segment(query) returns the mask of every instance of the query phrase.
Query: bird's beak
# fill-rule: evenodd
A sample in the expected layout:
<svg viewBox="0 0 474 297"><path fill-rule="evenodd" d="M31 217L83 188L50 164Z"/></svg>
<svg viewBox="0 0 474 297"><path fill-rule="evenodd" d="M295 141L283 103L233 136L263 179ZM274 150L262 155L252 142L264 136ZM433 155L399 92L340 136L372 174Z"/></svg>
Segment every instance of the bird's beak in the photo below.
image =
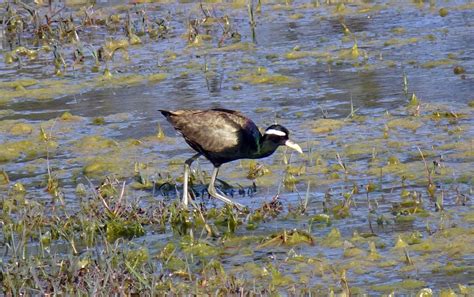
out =
<svg viewBox="0 0 474 297"><path fill-rule="evenodd" d="M285 145L286 146L290 148L295 150L301 154L303 154L303 152L301 148L298 144L295 143L290 140L286 140Z"/></svg>

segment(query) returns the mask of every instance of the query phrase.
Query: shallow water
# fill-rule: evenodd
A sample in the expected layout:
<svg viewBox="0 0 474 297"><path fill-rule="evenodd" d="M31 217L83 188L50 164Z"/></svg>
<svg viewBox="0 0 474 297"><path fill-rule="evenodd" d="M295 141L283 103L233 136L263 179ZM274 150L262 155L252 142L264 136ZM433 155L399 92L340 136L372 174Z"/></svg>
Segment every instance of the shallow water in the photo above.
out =
<svg viewBox="0 0 474 297"><path fill-rule="evenodd" d="M430 235L427 225L438 232L455 226L472 235L472 202L459 205L459 196L472 198L474 116L474 6L468 1L429 3L382 1L346 3L344 7L295 1L288 4L277 2L265 2L256 18L255 41L251 34L246 7L239 2L206 4L210 14L216 17L229 16L233 30L241 33L241 44L226 40L224 48L216 47L223 27L219 24L199 27L211 36L211 40L189 45L185 37L188 19L204 17L199 5L192 3L159 3L139 4L151 19L165 18L170 31L158 40L142 37L143 45L128 46L129 61L120 53L106 64L112 73L112 80L102 80L103 62L99 73L92 73L93 59L88 52L84 63L74 71L69 66L63 76L55 77L52 53L41 53L33 62L21 56L21 65L0 60L0 82L11 82L20 79L34 79L36 84L11 95L15 88L0 84L0 144L3 149L15 151L11 143L26 140L38 148L20 148L20 153L0 155L1 167L9 176L11 185L0 185L5 200L12 184L19 182L26 186L28 199L50 203L52 198L44 189L48 171L47 162L60 183L66 208L72 211L79 209L76 184L98 184L108 174L132 184L135 163L146 164L141 173L157 181L165 175L174 181L181 176L182 162L193 153L159 113L157 109L206 108L217 107L241 110L262 128L277 121L291 130L291 138L302 144L307 155L300 157L282 149L273 156L261 161L272 172L253 181L248 179L249 161L235 162L223 166L220 178L234 187L248 189L256 182L257 191L250 196L235 194L236 200L255 210L278 193L285 210L305 198L309 182L307 214L292 218L290 211L249 231L242 227L236 231L239 236L265 236L273 232L296 229L307 230L309 217L337 205L355 187L360 190L351 197L357 202L346 219L331 218L332 227L311 227L311 233L316 239L316 246L295 246L294 251L303 257L322 257L337 267L347 269L349 284L369 293L390 291L375 286L410 279L424 281L423 286L438 290L459 284L472 285L473 274L472 239L464 238L466 247L455 257L449 254L448 235ZM323 286L329 280L314 273L307 283L300 281L293 262L287 261L290 248L283 246L244 256L237 254L221 259L226 270L250 278L254 277L233 268L249 261L270 265L279 265L281 274L291 275L299 287ZM370 182L378 187L368 195L372 205L378 204L371 216L377 248L386 261L395 261L394 265L369 265L360 258L345 255L344 241L349 241L366 252L368 242L354 240L353 232L370 233L365 188ZM399 236L406 237L416 231L422 232L423 240L444 241L430 251L441 256L432 257L422 250L410 251L416 267L408 270L399 258L404 256L391 249ZM406 200L406 192L421 194L428 215L407 223L397 222L392 213L393 203ZM123 39L124 31L107 32L102 27L86 26L77 31L83 43L96 48L102 45L105 33ZM444 213L437 212L427 190L426 170L418 149L422 150L431 171L433 160L441 165L434 169L433 180L437 190L434 198L444 196ZM168 191L127 190L131 197L140 197L143 205L175 199L176 190L173 185ZM149 232L135 241L156 254L170 238ZM293 191L284 185L288 157L292 168L305 168L295 178L297 182ZM57 146L48 150L38 140L41 126L50 134ZM335 227L343 236L335 246L324 245L324 237ZM459 273L432 272L449 262L466 268ZM112 2L100 2L101 13L121 12L124 6L112 6ZM71 65L74 45L68 44L61 48L67 64ZM205 160L199 160L199 167L209 174L211 167ZM151 81L149 76L156 73L167 74L164 80ZM3 57L10 48L4 33L2 37ZM375 222L381 215L391 223L382 227ZM159 124L167 136L160 141L156 136ZM458 64L466 70L458 76L452 71ZM346 174L335 158L338 153L346 167ZM438 14L443 5L450 12L444 18ZM414 92L419 101L410 107L409 100ZM24 35L23 46L32 47L31 39ZM105 162L99 171L91 169L98 161ZM257 83L262 78L274 79L273 83ZM18 123L26 123L31 128L19 129ZM93 119L103 116L103 122L94 124ZM73 117L60 118L67 110ZM300 274L308 273L312 268L305 267ZM351 118L351 101L356 113ZM206 200L208 206L221 204ZM194 190L205 193L199 184ZM404 94L404 74L408 92ZM345 33L342 22L352 33ZM324 118L337 120L333 124ZM329 283L337 283L333 276Z"/></svg>

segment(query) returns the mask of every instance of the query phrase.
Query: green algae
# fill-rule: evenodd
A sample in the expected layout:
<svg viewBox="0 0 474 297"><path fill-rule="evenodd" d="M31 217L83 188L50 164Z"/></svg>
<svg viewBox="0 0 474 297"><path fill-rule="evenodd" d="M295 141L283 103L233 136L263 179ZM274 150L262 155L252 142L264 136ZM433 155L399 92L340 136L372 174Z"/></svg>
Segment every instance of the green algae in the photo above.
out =
<svg viewBox="0 0 474 297"><path fill-rule="evenodd" d="M335 248L342 247L343 245L342 237L340 232L337 228L333 228L321 242L321 245L326 246L331 248Z"/></svg>
<svg viewBox="0 0 474 297"><path fill-rule="evenodd" d="M268 275L268 272L266 268L253 262L245 262L243 266L243 270L244 270L254 277L263 277Z"/></svg>
<svg viewBox="0 0 474 297"><path fill-rule="evenodd" d="M289 16L289 18L293 20L298 20L304 18L304 15L301 13L296 13Z"/></svg>
<svg viewBox="0 0 474 297"><path fill-rule="evenodd" d="M248 168L247 178L252 180L257 179L257 178L262 176L271 174L271 172L265 165L257 163L256 161L252 160L251 160L248 165L249 169Z"/></svg>
<svg viewBox="0 0 474 297"><path fill-rule="evenodd" d="M393 260L389 260L387 261L382 261L379 263L378 263L377 267L384 268L391 268L396 266L400 263L397 261Z"/></svg>
<svg viewBox="0 0 474 297"><path fill-rule="evenodd" d="M32 82L28 83L19 82L17 86L14 90L2 90L0 97L0 100L8 101L17 98L27 98L31 99L44 100L53 99L57 97L66 95L71 94L76 94L83 90L84 87L87 87L88 83L70 83L66 80L42 80L41 82L37 81Z"/></svg>
<svg viewBox="0 0 474 297"><path fill-rule="evenodd" d="M383 256L378 252L376 247L375 242L371 241L370 243L369 241L369 253L367 257L368 260L371 261L377 261L383 259Z"/></svg>
<svg viewBox="0 0 474 297"><path fill-rule="evenodd" d="M450 65L454 64L454 61L450 59L441 59L439 60L435 60L426 62L420 65L423 68L429 69L441 66Z"/></svg>
<svg viewBox="0 0 474 297"><path fill-rule="evenodd" d="M442 273L448 275L453 275L463 273L468 270L472 270L473 267L469 266L460 266L453 264L455 263L448 262L446 265L438 267L432 269L432 273Z"/></svg>
<svg viewBox="0 0 474 297"><path fill-rule="evenodd" d="M125 86L133 86L145 84L153 84L161 82L167 78L167 73L156 73L147 75L137 74L112 75L109 69L105 68L105 74L97 79L84 80L79 83L67 78L52 80L45 79L40 81L32 80L21 80L14 82L5 83L0 86L0 102L5 101L9 101L16 98L26 99L49 100L68 95L78 94L85 90L109 88L115 88Z"/></svg>
<svg viewBox="0 0 474 297"><path fill-rule="evenodd" d="M104 117L97 117L93 119L92 122L93 125L97 125L99 126L104 125L106 124L105 119Z"/></svg>
<svg viewBox="0 0 474 297"><path fill-rule="evenodd" d="M400 39L396 38L392 38L386 41L385 41L383 45L387 47L392 46L404 46L417 43L418 41L419 43L419 39L415 37L410 37L412 38Z"/></svg>
<svg viewBox="0 0 474 297"><path fill-rule="evenodd" d="M293 50L293 51L285 53L284 57L287 59L292 60L300 59L308 57L314 57L316 56L314 52L306 51L297 51Z"/></svg>
<svg viewBox="0 0 474 297"><path fill-rule="evenodd" d="M409 192L405 194L402 190L401 198L408 199L414 199L412 200L405 200L399 203L392 203L392 209L391 207L392 214L397 214L397 220L404 221L411 221L416 218L408 215L413 214L425 213L422 202L418 198L417 193L414 193L412 198L412 193Z"/></svg>
<svg viewBox="0 0 474 297"><path fill-rule="evenodd" d="M459 290L461 294L463 294L468 295L468 296L473 294L474 292L474 286L467 286L460 284L458 284Z"/></svg>
<svg viewBox="0 0 474 297"><path fill-rule="evenodd" d="M472 253L474 249L472 247L472 239L466 237L466 233L467 235L473 232L463 228L455 229L457 228L452 228L445 231L444 234L439 234L445 237L445 238L438 236L431 237L421 241L420 243L414 244L410 246L410 250L423 253L430 253L434 251L442 251L453 257L467 253Z"/></svg>
<svg viewBox="0 0 474 297"><path fill-rule="evenodd" d="M407 247L409 245L402 239L403 238L399 235L396 242L394 246L394 249L403 249Z"/></svg>
<svg viewBox="0 0 474 297"><path fill-rule="evenodd" d="M236 43L218 48L218 51L227 51L231 52L236 51L251 51L255 50L255 46L253 43L247 42L240 42Z"/></svg>
<svg viewBox="0 0 474 297"><path fill-rule="evenodd" d="M295 282L291 276L282 274L282 273L272 266L270 266L268 270L270 271L271 277L271 284L277 287L282 286L287 286Z"/></svg>
<svg viewBox="0 0 474 297"><path fill-rule="evenodd" d="M381 10L386 8L386 5L384 4L376 4L370 3L370 5L365 5L365 3L361 3L361 7L358 8L357 13L362 14L376 13L377 12Z"/></svg>
<svg viewBox="0 0 474 297"><path fill-rule="evenodd" d="M317 59L330 60L332 55L328 52L308 51L299 50L293 49L294 50L285 53L283 57L286 59L291 60L295 60L307 58L313 58Z"/></svg>
<svg viewBox="0 0 474 297"><path fill-rule="evenodd" d="M361 257L366 255L365 251L362 250L362 249L355 247L349 247L351 248L346 248L343 253L343 256L347 258Z"/></svg>
<svg viewBox="0 0 474 297"><path fill-rule="evenodd" d="M165 73L156 73L147 76L147 81L150 83L157 83L162 81L166 79L168 75Z"/></svg>
<svg viewBox="0 0 474 297"><path fill-rule="evenodd" d="M9 133L13 135L27 135L32 133L34 128L32 125L25 123L17 123L19 124L15 124L10 128Z"/></svg>
<svg viewBox="0 0 474 297"><path fill-rule="evenodd" d="M241 81L253 84L264 84L281 85L285 85L294 84L298 82L296 78L284 75L278 74L270 74L265 68L259 67L253 72L249 72L239 77Z"/></svg>
<svg viewBox="0 0 474 297"><path fill-rule="evenodd" d="M345 203L341 203L341 204L336 205L332 208L332 212L334 216L335 219L343 219L349 217L351 213L350 211L350 207ZM333 175L329 177L333 179L337 179L340 177L338 176Z"/></svg>
<svg viewBox="0 0 474 297"><path fill-rule="evenodd" d="M356 143L345 144L344 147L344 154L349 157L358 157L362 155L372 155L374 151L375 150L379 152L383 151L384 149L383 142L380 140L372 140L374 141L367 140L367 141Z"/></svg>
<svg viewBox="0 0 474 297"><path fill-rule="evenodd" d="M38 80L32 79L18 79L18 80L7 82L0 82L0 88L5 89L13 89L15 90L20 89L22 90L27 88L31 86L37 85L39 82Z"/></svg>
<svg viewBox="0 0 474 297"><path fill-rule="evenodd" d="M254 244L263 240L262 236L259 236L247 234L245 235L240 235L236 236L228 237L223 240L223 248L226 249L233 249L248 248L249 246L253 246Z"/></svg>
<svg viewBox="0 0 474 297"><path fill-rule="evenodd" d="M416 296L419 297L431 297L433 296L433 292L432 289L428 288L424 288L419 291L418 292Z"/></svg>
<svg viewBox="0 0 474 297"><path fill-rule="evenodd" d="M98 80L96 86L102 88L106 87L107 88L122 86L135 86L146 83L146 76L135 74L129 74L125 75L112 75L114 76L109 75L105 75L102 79Z"/></svg>
<svg viewBox="0 0 474 297"><path fill-rule="evenodd" d="M474 211L470 211L472 212L468 212L464 214L462 214L463 220L469 223L474 223Z"/></svg>
<svg viewBox="0 0 474 297"><path fill-rule="evenodd" d="M314 132L319 134L323 134L337 130L341 128L345 125L344 121L340 120L332 119L319 119L312 123L311 125L313 133Z"/></svg>
<svg viewBox="0 0 474 297"><path fill-rule="evenodd" d="M346 12L346 5L345 7L344 3L340 2L339 4L338 2L334 8L334 13L338 13L341 14Z"/></svg>
<svg viewBox="0 0 474 297"><path fill-rule="evenodd" d="M90 152L91 150L96 152L99 151L108 149L118 147L118 143L115 141L111 139L100 136L86 136L75 142L74 148L78 151L81 152Z"/></svg>
<svg viewBox="0 0 474 297"><path fill-rule="evenodd" d="M456 65L453 69L453 73L457 75L460 75L466 73L466 71L464 67L459 65Z"/></svg>
<svg viewBox="0 0 474 297"><path fill-rule="evenodd" d="M104 174L110 173L117 172L118 166L114 161L105 161L98 158L98 159L87 162L84 166L82 170L83 175L95 176L106 175Z"/></svg>
<svg viewBox="0 0 474 297"><path fill-rule="evenodd" d="M450 288L445 288L440 291L440 295L438 296L443 297L455 297L458 295Z"/></svg>
<svg viewBox="0 0 474 297"><path fill-rule="evenodd" d="M419 280L409 279L401 281L390 284L382 285L372 285L370 288L375 291L385 292L389 292L401 290L411 290L420 288L426 286L426 282Z"/></svg>
<svg viewBox="0 0 474 297"><path fill-rule="evenodd" d="M331 220L328 214L318 214L313 216L309 219L309 223L312 224L321 224L326 226L330 226L331 224Z"/></svg>
<svg viewBox="0 0 474 297"><path fill-rule="evenodd" d="M130 239L135 237L139 237L145 235L145 231L142 225L137 222L127 221L112 220L108 222L107 221L106 225L106 237L109 242L113 242L119 238L125 238Z"/></svg>
<svg viewBox="0 0 474 297"><path fill-rule="evenodd" d="M218 255L220 253L220 249L217 247L213 246L206 242L196 242L198 243L184 244L183 248L183 252L194 255L194 256L203 257L210 257Z"/></svg>
<svg viewBox="0 0 474 297"><path fill-rule="evenodd" d="M449 11L448 9L443 7L444 8L440 8L438 12L441 17L446 17L448 15Z"/></svg>
<svg viewBox="0 0 474 297"><path fill-rule="evenodd" d="M148 249L144 248L141 248L133 250L127 251L125 256L127 261L131 266L136 268L137 267L143 265L147 263L150 257Z"/></svg>
<svg viewBox="0 0 474 297"><path fill-rule="evenodd" d="M58 147L58 143L51 141L47 142L46 144L38 140L20 140L22 141L8 142L0 144L0 162L8 162L20 159L30 159L43 157L47 156L48 152L53 153Z"/></svg>
<svg viewBox="0 0 474 297"><path fill-rule="evenodd" d="M9 177L7 173L3 168L0 173L0 185L7 185L11 182L10 181Z"/></svg>
<svg viewBox="0 0 474 297"><path fill-rule="evenodd" d="M301 244L314 245L316 240L308 233L304 231L299 230L295 230L289 231L284 230L282 233L272 235L269 239L267 239L256 248L260 249L267 248L267 247L283 245L292 246Z"/></svg>
<svg viewBox="0 0 474 297"><path fill-rule="evenodd" d="M395 34L400 35L402 35L406 33L406 28L402 27L394 27L396 28L392 28L390 31Z"/></svg>
<svg viewBox="0 0 474 297"><path fill-rule="evenodd" d="M391 129L399 128L404 129L415 131L420 128L423 124L419 118L401 118L399 119L394 119L387 122L387 126Z"/></svg>
<svg viewBox="0 0 474 297"><path fill-rule="evenodd" d="M72 115L70 112L64 112L59 118L60 120L65 121L76 121L81 120L83 119L79 116Z"/></svg>

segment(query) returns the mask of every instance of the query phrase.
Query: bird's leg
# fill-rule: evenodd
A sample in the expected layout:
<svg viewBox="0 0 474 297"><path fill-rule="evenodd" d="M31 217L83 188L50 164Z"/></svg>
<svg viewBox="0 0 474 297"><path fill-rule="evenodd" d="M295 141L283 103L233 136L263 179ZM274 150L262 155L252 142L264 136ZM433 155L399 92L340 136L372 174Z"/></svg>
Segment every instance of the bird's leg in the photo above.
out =
<svg viewBox="0 0 474 297"><path fill-rule="evenodd" d="M208 189L209 194L215 198L216 198L239 209L243 209L245 207L241 204L236 202L234 202L230 199L218 193L215 187L215 182L218 174L219 168L220 167L215 167L212 174L210 183Z"/></svg>
<svg viewBox="0 0 474 297"><path fill-rule="evenodd" d="M183 205L187 207L188 203L188 184L190 168L191 164L198 158L201 156L201 153L198 153L193 156L185 161L184 166L184 173L183 192L183 197L182 201Z"/></svg>

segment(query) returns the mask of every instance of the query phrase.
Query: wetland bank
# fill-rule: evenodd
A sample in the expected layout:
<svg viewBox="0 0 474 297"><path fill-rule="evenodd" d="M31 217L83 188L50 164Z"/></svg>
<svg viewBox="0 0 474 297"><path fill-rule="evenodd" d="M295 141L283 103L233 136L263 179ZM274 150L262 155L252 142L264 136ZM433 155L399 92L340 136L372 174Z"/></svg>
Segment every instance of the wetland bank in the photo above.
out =
<svg viewBox="0 0 474 297"><path fill-rule="evenodd" d="M1 3L0 118L0 238L2 291L6 295L63 293L68 294L218 295L461 296L474 295L474 209L472 203L474 144L474 5L469 1L259 1L235 1L193 3L101 1L97 3L55 3L50 7L26 1ZM222 166L219 188L249 209L240 213L207 196L206 190L212 166L203 159L193 164L192 182L198 208L182 209L179 204L184 160L193 153L156 110L213 107L239 109L263 128L276 122L287 127L306 153L300 156L281 149L268 159L234 162Z"/></svg>

